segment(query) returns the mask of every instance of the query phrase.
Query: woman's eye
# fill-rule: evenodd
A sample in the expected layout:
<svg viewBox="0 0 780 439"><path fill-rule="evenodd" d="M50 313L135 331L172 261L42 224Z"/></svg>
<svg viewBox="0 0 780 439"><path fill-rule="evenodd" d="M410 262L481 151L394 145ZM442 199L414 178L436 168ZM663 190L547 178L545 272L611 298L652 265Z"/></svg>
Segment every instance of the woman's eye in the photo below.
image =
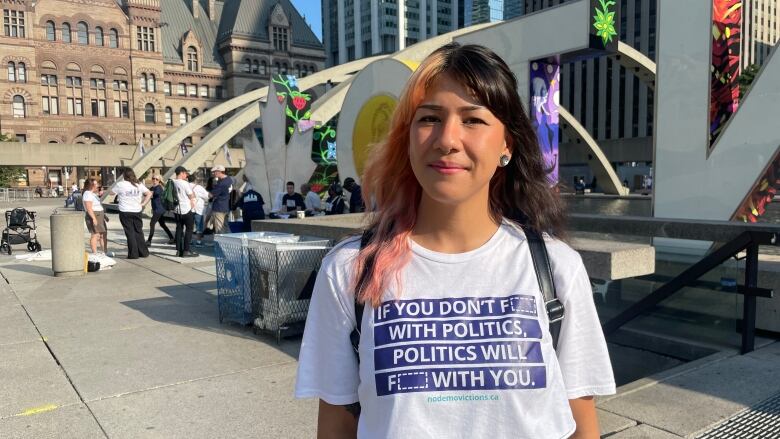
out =
<svg viewBox="0 0 780 439"><path fill-rule="evenodd" d="M433 123L438 121L438 118L434 116L430 115L423 115L425 116L421 116L418 120L418 122L425 123Z"/></svg>
<svg viewBox="0 0 780 439"><path fill-rule="evenodd" d="M471 124L471 125L476 124L487 124L482 119L471 117L473 118L468 118L464 120L464 123L468 125Z"/></svg>

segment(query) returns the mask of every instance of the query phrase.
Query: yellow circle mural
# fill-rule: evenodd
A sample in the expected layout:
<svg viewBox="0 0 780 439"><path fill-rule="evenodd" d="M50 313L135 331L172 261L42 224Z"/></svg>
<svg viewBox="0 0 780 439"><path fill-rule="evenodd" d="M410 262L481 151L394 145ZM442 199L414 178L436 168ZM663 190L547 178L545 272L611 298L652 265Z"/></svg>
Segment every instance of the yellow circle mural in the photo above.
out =
<svg viewBox="0 0 780 439"><path fill-rule="evenodd" d="M355 121L352 137L352 150L355 167L358 175L362 175L365 163L373 146L382 141L385 137L389 130L392 115L397 103L396 98L389 95L380 94L369 98L361 108Z"/></svg>

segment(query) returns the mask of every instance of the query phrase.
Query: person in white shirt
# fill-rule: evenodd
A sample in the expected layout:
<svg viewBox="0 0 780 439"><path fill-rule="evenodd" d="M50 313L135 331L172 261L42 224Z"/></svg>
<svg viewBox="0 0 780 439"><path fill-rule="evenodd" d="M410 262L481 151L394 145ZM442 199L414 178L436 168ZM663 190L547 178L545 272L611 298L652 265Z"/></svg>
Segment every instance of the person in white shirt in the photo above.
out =
<svg viewBox="0 0 780 439"><path fill-rule="evenodd" d="M137 178L132 169L128 168L123 172L123 180L116 182L110 190L110 194L118 195L119 218L127 239L128 254L127 259L135 259L149 257L149 252L143 231L142 212L143 208L148 204L152 196L152 192L141 182Z"/></svg>
<svg viewBox="0 0 780 439"><path fill-rule="evenodd" d="M98 243L100 245L104 254L107 252L107 232L105 212L100 201L103 193L98 184L97 180L93 178L85 179L84 186L82 192L82 201L84 208L86 225L90 233L90 247L93 254L97 254Z"/></svg>
<svg viewBox="0 0 780 439"><path fill-rule="evenodd" d="M318 437L348 438L414 438L433 437L558 439L599 437L599 429L593 396L615 393L615 383L587 272L580 256L563 241L564 207L549 178L534 129L517 92L517 80L505 62L487 47L450 43L432 52L416 70L403 91L386 140L374 148L360 182L371 214L364 238L352 238L335 247L323 261L315 283L300 351L295 397L319 399ZM544 238L557 297L565 309L556 349L527 237L532 232ZM365 307L360 320L356 320L356 300ZM357 329L360 341L354 351L350 337Z"/></svg>
<svg viewBox="0 0 780 439"><path fill-rule="evenodd" d="M197 183L194 175L188 175L188 181L195 196L196 202L193 212L194 212L194 217L195 233L198 239L195 241L196 247L202 244L204 228L204 212L210 196L208 191L204 187Z"/></svg>
<svg viewBox="0 0 780 439"><path fill-rule="evenodd" d="M305 183L300 186L301 193L304 197L305 210L308 212L314 213L318 212L322 210L322 203L321 199L317 193L311 190L311 184Z"/></svg>
<svg viewBox="0 0 780 439"><path fill-rule="evenodd" d="M175 186L179 203L174 212L176 220L176 230L175 234L177 254L178 257L196 257L200 255L191 251L190 248L193 232L194 222L194 209L196 206L196 197L188 181L189 171L181 165L174 169L175 177L173 181Z"/></svg>

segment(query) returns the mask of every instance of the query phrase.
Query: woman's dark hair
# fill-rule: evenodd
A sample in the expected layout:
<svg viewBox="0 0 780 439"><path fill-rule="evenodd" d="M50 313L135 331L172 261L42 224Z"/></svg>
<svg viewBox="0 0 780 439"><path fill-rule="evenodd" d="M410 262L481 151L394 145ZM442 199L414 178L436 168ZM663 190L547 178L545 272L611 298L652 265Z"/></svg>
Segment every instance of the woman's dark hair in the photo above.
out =
<svg viewBox="0 0 780 439"><path fill-rule="evenodd" d="M92 189L93 184L97 182L96 179L92 178L88 178L84 180L84 185L82 189L82 193L86 191L91 191Z"/></svg>
<svg viewBox="0 0 780 439"><path fill-rule="evenodd" d="M363 198L373 200L371 221L369 227L373 234L372 240L358 253L354 280L359 300L378 305L389 280L397 275L410 259L408 239L416 221L422 189L411 168L408 149L412 120L428 89L441 77L445 75L460 83L505 126L507 144L512 150L511 159L507 166L497 169L490 182L489 213L497 223L506 218L539 231L562 237L565 217L562 201L550 183L535 131L517 92L517 80L508 65L490 49L482 46L450 43L432 52L413 73L402 94L394 113L389 132L385 140L373 150L361 180L363 184Z"/></svg>
<svg viewBox="0 0 780 439"><path fill-rule="evenodd" d="M339 196L343 195L343 190L342 186L337 183L334 183L330 185L329 190L332 190L335 195Z"/></svg>
<svg viewBox="0 0 780 439"><path fill-rule="evenodd" d="M138 186L139 182L134 172L131 168L126 168L123 173L123 178L125 181L129 181L131 183L136 186Z"/></svg>

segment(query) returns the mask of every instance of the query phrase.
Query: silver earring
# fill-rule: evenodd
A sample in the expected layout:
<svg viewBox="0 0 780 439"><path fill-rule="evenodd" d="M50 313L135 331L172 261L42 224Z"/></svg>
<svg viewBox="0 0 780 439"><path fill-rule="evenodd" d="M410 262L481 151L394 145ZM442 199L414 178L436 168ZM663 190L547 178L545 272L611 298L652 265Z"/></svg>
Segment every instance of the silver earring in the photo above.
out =
<svg viewBox="0 0 780 439"><path fill-rule="evenodd" d="M501 155L499 165L500 163L500 167L504 167L508 165L510 161L510 156L503 154L505 155Z"/></svg>

